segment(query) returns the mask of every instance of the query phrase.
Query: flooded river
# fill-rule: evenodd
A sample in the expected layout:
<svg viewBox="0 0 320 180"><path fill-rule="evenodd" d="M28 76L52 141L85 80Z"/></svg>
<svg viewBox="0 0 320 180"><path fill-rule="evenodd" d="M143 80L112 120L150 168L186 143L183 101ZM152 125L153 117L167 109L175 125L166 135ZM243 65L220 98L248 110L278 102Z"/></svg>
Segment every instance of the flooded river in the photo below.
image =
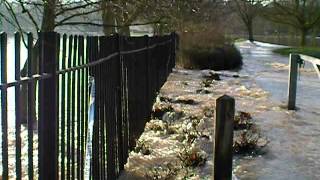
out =
<svg viewBox="0 0 320 180"><path fill-rule="evenodd" d="M288 64L289 58L273 54L272 49L280 47L271 44L259 43L254 44L247 42L236 43L242 53L244 60L244 66L241 71L250 75L256 82L259 86L270 93L270 100L268 106L274 107L269 110L258 114L255 118L257 123L270 141L265 155L254 157L239 157L235 160L236 168L236 174L239 179L288 179L292 180L311 179L320 179L320 102L319 98L320 94L320 80L311 65L306 64L305 68L300 71L297 94L297 105L299 110L295 112L286 110L282 107L286 104L287 98Z"/></svg>
<svg viewBox="0 0 320 180"><path fill-rule="evenodd" d="M255 102L256 97L252 96L252 103L248 103L250 98L246 101L247 107L241 104L245 95L239 95L237 98L239 107L248 112L255 111L253 106L259 106L260 110L264 102L267 108L258 113L254 113L254 117L255 121L259 126L263 133L270 141L266 149L266 153L260 156L237 156L235 159L235 175L240 179L258 179L275 180L288 179L292 180L311 179L320 179L320 100L317 99L320 95L320 80L315 72L310 65L306 64L305 68L301 70L298 84L297 101L298 111L288 111L283 108L286 103L287 99L288 63L289 58L272 53L272 49L280 47L274 45L259 43L254 44L247 42L236 43L244 58L244 65L240 73L249 76L235 80L223 81L213 86L212 91L218 94L227 92L232 94L233 91L247 92L251 88L253 93L257 88L253 85L253 81L261 88L269 93L268 97L262 101L262 105ZM184 85L190 94L194 94L199 85L200 78L199 71L185 71L186 74L176 73L180 80L175 84L184 84L179 82L185 81ZM10 100L8 105L9 127L14 127L14 88L9 88L8 93ZM13 52L9 50L8 55L9 56L8 67L9 74L8 81L10 82L14 80L13 71L14 66L13 57ZM215 94L210 94L197 97L207 99ZM9 49L13 49L13 43L11 38L9 44ZM243 84L247 87L240 87L236 83ZM174 84L175 80L172 77L171 84ZM171 88L177 94L177 88ZM211 173L210 167L209 169L206 174ZM13 160L11 165L14 167ZM186 78L190 76L190 80ZM174 95L172 91L170 95Z"/></svg>

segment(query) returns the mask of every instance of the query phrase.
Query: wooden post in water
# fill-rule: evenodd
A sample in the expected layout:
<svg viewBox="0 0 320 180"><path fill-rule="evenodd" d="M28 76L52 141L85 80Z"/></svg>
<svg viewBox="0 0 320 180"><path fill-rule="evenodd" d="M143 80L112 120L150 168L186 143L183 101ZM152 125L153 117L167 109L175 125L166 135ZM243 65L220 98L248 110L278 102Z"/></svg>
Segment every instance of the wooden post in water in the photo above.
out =
<svg viewBox="0 0 320 180"><path fill-rule="evenodd" d="M297 83L298 67L298 63L300 56L297 54L290 54L289 67L290 67L289 72L289 76L288 93L288 110L295 110L296 108L296 99Z"/></svg>
<svg viewBox="0 0 320 180"><path fill-rule="evenodd" d="M233 130L234 124L235 104L235 99L229 96L225 95L216 100L216 108L215 125L214 158L214 179L219 180L232 180L232 171L233 143Z"/></svg>

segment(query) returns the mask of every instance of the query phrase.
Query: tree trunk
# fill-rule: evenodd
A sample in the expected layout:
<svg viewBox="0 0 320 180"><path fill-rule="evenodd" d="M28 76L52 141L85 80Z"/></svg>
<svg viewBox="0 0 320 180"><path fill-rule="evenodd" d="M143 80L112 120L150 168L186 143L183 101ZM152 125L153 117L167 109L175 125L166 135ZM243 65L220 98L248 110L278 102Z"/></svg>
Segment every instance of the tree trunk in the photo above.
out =
<svg viewBox="0 0 320 180"><path fill-rule="evenodd" d="M102 16L102 20L104 25L103 27L103 31L106 36L108 36L112 35L116 33L115 22L115 14L112 7L111 3L108 1L103 1L101 2Z"/></svg>
<svg viewBox="0 0 320 180"><path fill-rule="evenodd" d="M41 28L41 32L53 32L55 28L55 24L56 16L55 12L56 8L56 4L57 0L47 0L44 4L43 18L42 21ZM27 120L28 114L28 93L29 89L28 88L28 84L22 84L21 86L20 93L22 94L21 98L21 102L20 106L21 110L21 115L22 119L20 123L25 124L29 121L31 121L28 123L32 123L33 128L36 129L36 120L35 109L31 110L29 110L33 113L32 115L32 119ZM39 45L38 40L35 45L32 49L32 70L31 74L33 75L38 73L39 59ZM23 76L27 76L27 62L28 64L27 60L22 70L21 71L21 75ZM34 84L32 90L34 95L32 100L34 104L36 100L36 89Z"/></svg>
<svg viewBox="0 0 320 180"><path fill-rule="evenodd" d="M27 118L28 116L28 84L24 83L21 85L20 92L21 95L20 98L21 117L21 123L23 124L27 124L28 122ZM39 73L39 41L37 41L35 45L33 47L31 51L32 51L32 63L31 72L33 75ZM28 76L28 61L26 61L21 71L21 77L25 77ZM36 128L36 113L35 115L36 110L34 108L32 111L33 115L32 113L33 121L32 119L33 127L35 130ZM35 93L36 95L36 90L35 86L33 87L34 95L32 100L35 104L36 98Z"/></svg>
<svg viewBox="0 0 320 180"><path fill-rule="evenodd" d="M253 25L252 21L248 21L250 22L246 23L247 28L248 32L248 38L250 42L253 42L254 41L253 32Z"/></svg>
<svg viewBox="0 0 320 180"><path fill-rule="evenodd" d="M120 26L116 29L118 29L118 33L121 35L128 36L130 36L130 27L126 25L131 24L126 16L121 16L121 12L118 12L115 16L117 24L118 25Z"/></svg>
<svg viewBox="0 0 320 180"><path fill-rule="evenodd" d="M306 29L302 29L300 30L301 32L300 46L302 46L302 47L306 45L306 40L308 32L308 30Z"/></svg>
<svg viewBox="0 0 320 180"><path fill-rule="evenodd" d="M44 32L49 32L54 31L55 27L55 23L56 15L55 16L56 2L58 0L47 0L44 4L43 18L42 20L41 31Z"/></svg>
<svg viewBox="0 0 320 180"><path fill-rule="evenodd" d="M119 34L126 36L130 36L130 27L128 26L123 26L125 27L121 27L119 30Z"/></svg>

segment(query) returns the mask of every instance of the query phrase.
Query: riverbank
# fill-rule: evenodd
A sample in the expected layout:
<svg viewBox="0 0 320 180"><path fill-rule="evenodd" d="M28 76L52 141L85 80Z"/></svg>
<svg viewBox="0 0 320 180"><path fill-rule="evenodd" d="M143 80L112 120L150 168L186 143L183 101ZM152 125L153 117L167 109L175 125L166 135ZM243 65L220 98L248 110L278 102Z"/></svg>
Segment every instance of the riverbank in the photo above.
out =
<svg viewBox="0 0 320 180"><path fill-rule="evenodd" d="M287 48L281 48L273 50L273 52L284 56L288 56L290 54L303 54L311 56L318 58L320 58L320 48L318 47L289 47Z"/></svg>

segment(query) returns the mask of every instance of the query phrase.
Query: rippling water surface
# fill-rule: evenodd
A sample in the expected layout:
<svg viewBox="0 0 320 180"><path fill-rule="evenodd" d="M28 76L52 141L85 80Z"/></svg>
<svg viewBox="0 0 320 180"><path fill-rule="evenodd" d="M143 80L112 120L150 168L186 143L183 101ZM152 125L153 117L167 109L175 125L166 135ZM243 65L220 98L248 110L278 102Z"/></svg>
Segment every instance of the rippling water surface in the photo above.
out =
<svg viewBox="0 0 320 180"><path fill-rule="evenodd" d="M265 155L257 157L238 157L235 163L240 166L237 175L240 179L288 179L292 180L309 179L320 179L320 99L320 80L316 73L311 70L312 66L307 64L300 74L297 93L297 105L299 110L295 112L279 108L287 102L287 90L288 72L287 68L289 57L280 56L273 53L272 49L280 47L275 45L259 43L240 42L237 45L243 55L244 61L244 67L242 71L251 75L260 86L271 94L271 99L270 103L276 107L272 110L259 114L256 120L265 135L269 138L270 142Z"/></svg>

